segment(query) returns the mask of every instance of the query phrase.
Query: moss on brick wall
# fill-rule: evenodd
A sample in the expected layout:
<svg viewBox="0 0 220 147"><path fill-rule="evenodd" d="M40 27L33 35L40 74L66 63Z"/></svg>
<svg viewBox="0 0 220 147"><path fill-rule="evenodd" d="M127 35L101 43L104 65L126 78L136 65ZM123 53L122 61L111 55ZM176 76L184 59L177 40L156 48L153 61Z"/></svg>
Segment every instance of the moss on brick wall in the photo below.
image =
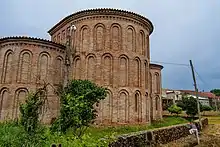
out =
<svg viewBox="0 0 220 147"><path fill-rule="evenodd" d="M139 132L127 135L123 135L118 137L117 141L114 142L109 145L109 147L139 147L151 145L151 146L155 146L158 144L165 144L178 139L182 137L185 137L189 135L189 129L186 123L182 125L178 125L167 127L157 129L146 131ZM205 128L208 124L208 120L207 118L203 118L202 121L203 128ZM196 121L196 125L199 125L198 121Z"/></svg>

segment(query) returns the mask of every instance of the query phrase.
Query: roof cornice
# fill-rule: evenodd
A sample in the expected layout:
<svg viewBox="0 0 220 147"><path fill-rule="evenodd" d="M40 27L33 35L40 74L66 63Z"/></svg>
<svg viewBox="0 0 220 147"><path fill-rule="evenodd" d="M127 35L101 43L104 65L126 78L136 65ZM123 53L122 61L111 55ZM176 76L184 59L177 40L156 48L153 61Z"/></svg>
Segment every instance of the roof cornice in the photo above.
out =
<svg viewBox="0 0 220 147"><path fill-rule="evenodd" d="M163 67L162 65L150 63L150 68L154 68L161 69L162 71Z"/></svg>
<svg viewBox="0 0 220 147"><path fill-rule="evenodd" d="M21 41L26 42L38 43L46 45L51 45L55 47L57 47L61 49L65 49L66 47L64 45L57 43L54 42L49 40L38 38L31 37L21 36L13 36L9 37L6 37L0 38L0 44L6 43L9 42L17 42Z"/></svg>
<svg viewBox="0 0 220 147"><path fill-rule="evenodd" d="M149 27L150 30L149 31L150 35L153 31L153 25L151 21L145 17L139 14L137 14L133 12L124 10L108 8L98 8L94 9L90 9L79 11L68 16L63 19L54 26L48 31L49 34L53 34L54 31L61 26L67 23L68 23L74 19L76 19L87 16L98 15L117 15L121 16L128 17L132 18L141 22L145 25Z"/></svg>

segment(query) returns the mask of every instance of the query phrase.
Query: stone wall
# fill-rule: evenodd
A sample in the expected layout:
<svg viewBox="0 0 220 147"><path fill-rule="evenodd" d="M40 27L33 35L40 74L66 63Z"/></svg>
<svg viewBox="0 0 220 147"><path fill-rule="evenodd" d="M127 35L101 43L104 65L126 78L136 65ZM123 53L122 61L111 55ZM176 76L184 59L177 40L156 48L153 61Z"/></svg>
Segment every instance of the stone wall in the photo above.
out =
<svg viewBox="0 0 220 147"><path fill-rule="evenodd" d="M132 134L119 136L117 141L114 142L109 145L109 147L138 147L152 145L150 146L155 146L161 144L165 144L170 142L181 138L190 135L189 133L189 129L187 126L187 124L180 124L182 125L178 125L167 127L161 128L152 130L139 132ZM208 124L208 120L207 118L203 118L202 121L202 128L205 128ZM199 126L198 120L197 122L196 120L196 125Z"/></svg>

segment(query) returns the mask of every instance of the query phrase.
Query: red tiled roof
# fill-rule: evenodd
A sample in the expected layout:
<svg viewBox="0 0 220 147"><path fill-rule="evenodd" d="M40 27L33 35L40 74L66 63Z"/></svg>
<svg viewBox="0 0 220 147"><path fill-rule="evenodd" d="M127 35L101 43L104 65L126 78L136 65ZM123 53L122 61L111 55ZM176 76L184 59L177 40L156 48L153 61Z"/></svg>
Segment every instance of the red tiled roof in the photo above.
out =
<svg viewBox="0 0 220 147"><path fill-rule="evenodd" d="M219 96L215 96L213 93L209 92L198 92L198 96L202 97L215 98L220 98ZM196 92L191 90L179 90L182 92L189 94L196 95Z"/></svg>

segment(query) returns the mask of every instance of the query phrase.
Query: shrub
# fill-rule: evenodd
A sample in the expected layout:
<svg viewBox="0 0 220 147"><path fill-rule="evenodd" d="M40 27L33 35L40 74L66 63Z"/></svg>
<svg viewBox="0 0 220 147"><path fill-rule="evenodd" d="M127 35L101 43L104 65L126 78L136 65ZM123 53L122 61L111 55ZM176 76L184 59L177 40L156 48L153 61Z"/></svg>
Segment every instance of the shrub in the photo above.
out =
<svg viewBox="0 0 220 147"><path fill-rule="evenodd" d="M181 107L184 112L186 110L185 105L183 102L184 101L178 101L176 105L179 107Z"/></svg>
<svg viewBox="0 0 220 147"><path fill-rule="evenodd" d="M213 110L213 108L209 106L205 105L202 105L201 110L204 111L209 111Z"/></svg>
<svg viewBox="0 0 220 147"><path fill-rule="evenodd" d="M41 88L37 89L37 91L33 93L30 93L26 98L25 103L21 104L20 105L20 111L21 115L20 120L20 124L16 124L19 125L16 127L20 128L24 132L20 134L18 138L20 144L22 144L22 146L39 146L43 144L45 136L44 135L44 128L40 125L40 121L39 118L40 114L44 113L42 110L44 104L47 96L46 88L47 86L46 84Z"/></svg>
<svg viewBox="0 0 220 147"><path fill-rule="evenodd" d="M52 125L51 130L57 132L66 133L67 130L71 128L76 136L81 137L89 125L96 117L96 111L94 107L94 104L98 103L98 102L106 97L106 89L98 86L94 83L91 82L87 80L73 80L65 87L60 89L58 94L60 97L61 106L60 111L60 116L55 121Z"/></svg>
<svg viewBox="0 0 220 147"><path fill-rule="evenodd" d="M104 138L97 138L95 139L93 135L89 133L82 135L81 139L79 139L70 132L67 134L63 134L61 135L56 133L52 133L46 128L42 128L41 132L37 131L35 135L37 137L35 138L30 138L29 134L26 133L21 125L13 122L8 122L4 123L0 123L0 147L49 147L53 144L62 144L63 147L101 147L108 146L109 143L115 140L114 135L115 134L108 134L104 136L101 136Z"/></svg>
<svg viewBox="0 0 220 147"><path fill-rule="evenodd" d="M163 110L168 110L168 109L173 103L174 102L170 102L167 104L163 105Z"/></svg>
<svg viewBox="0 0 220 147"><path fill-rule="evenodd" d="M177 106L178 105L174 104L168 108L168 110L172 115L173 113L177 115L182 113L182 108Z"/></svg>
<svg viewBox="0 0 220 147"><path fill-rule="evenodd" d="M186 111L186 114L192 117L194 117L197 113L198 115L197 102L196 98L192 97L189 97L185 96L182 98L182 102L178 102L177 106L181 107L182 109L182 110ZM202 112L202 106L200 103L200 109Z"/></svg>
<svg viewBox="0 0 220 147"><path fill-rule="evenodd" d="M20 111L21 115L20 120L21 124L24 128L25 131L30 135L34 135L36 132L38 128L39 124L39 115L43 112L41 111L42 109L47 95L46 92L46 86L47 86L46 84L43 88L39 88L36 92L32 93L29 94L26 98L25 103L21 104L20 105Z"/></svg>
<svg viewBox="0 0 220 147"><path fill-rule="evenodd" d="M185 98L183 102L185 106L187 116L188 115L189 115L193 117L197 114L198 114L197 104L197 100L195 98L191 97L187 98Z"/></svg>

